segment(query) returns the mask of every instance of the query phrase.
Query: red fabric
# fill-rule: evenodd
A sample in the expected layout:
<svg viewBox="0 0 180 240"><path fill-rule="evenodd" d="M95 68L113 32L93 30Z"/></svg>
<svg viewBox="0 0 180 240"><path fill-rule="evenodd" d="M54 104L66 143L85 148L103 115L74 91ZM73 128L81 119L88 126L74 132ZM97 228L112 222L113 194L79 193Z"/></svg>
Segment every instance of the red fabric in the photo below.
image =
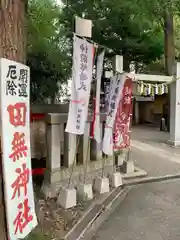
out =
<svg viewBox="0 0 180 240"><path fill-rule="evenodd" d="M127 78L124 85L122 99L120 100L116 116L114 127L113 142L114 140L114 148L115 150L119 150L124 148L128 148L130 145L130 127L132 112L132 79L128 78ZM121 138L122 136L122 140Z"/></svg>
<svg viewBox="0 0 180 240"><path fill-rule="evenodd" d="M46 169L44 168L39 168L37 169L32 169L32 175L44 175L44 173Z"/></svg>
<svg viewBox="0 0 180 240"><path fill-rule="evenodd" d="M45 114L43 113L31 113L31 122L37 120L41 120L45 118Z"/></svg>
<svg viewBox="0 0 180 240"><path fill-rule="evenodd" d="M24 127L26 123L27 107L25 103L23 102L19 102L14 105L8 105L7 110L9 114L9 120L10 124L14 126L15 127L23 126Z"/></svg>

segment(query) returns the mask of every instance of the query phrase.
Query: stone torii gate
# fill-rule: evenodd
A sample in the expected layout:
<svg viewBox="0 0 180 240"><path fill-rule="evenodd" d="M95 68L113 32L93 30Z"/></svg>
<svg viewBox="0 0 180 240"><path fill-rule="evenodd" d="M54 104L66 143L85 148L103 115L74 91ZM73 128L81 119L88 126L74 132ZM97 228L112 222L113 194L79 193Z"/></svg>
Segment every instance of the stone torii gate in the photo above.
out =
<svg viewBox="0 0 180 240"><path fill-rule="evenodd" d="M157 75L139 74L135 74L135 81L141 81L150 83L152 82L165 83L170 84L170 93L169 91L170 97L170 134L169 139L167 143L173 146L179 146L180 144L180 79L179 81L180 75L180 62L177 62L176 69L176 76L165 76Z"/></svg>
<svg viewBox="0 0 180 240"><path fill-rule="evenodd" d="M170 84L170 134L169 139L167 143L173 146L180 146L180 62L176 62L176 75L174 76L153 75L145 74L140 74L130 73L134 80L134 82L141 81L149 83L165 83ZM117 55L114 60L113 64L114 69L119 72L123 72L123 56ZM113 74L112 72L109 76Z"/></svg>

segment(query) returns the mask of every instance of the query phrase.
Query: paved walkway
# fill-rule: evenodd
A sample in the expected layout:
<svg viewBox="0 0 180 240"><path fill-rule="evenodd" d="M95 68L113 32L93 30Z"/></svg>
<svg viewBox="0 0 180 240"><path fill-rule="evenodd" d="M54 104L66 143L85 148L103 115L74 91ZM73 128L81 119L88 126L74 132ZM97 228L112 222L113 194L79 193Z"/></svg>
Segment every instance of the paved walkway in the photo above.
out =
<svg viewBox="0 0 180 240"><path fill-rule="evenodd" d="M102 226L92 239L93 240L172 240L180 240L180 180L169 181L158 183L151 183L137 186L132 188L126 199L119 207L116 211ZM132 156L136 164L147 171L149 176L163 176L169 174L175 174L180 172L180 148L176 149L166 145L165 143L168 139L168 133L164 133L152 128L134 128L132 134Z"/></svg>
<svg viewBox="0 0 180 240"><path fill-rule="evenodd" d="M91 240L180 240L180 180L175 182L157 183L143 185L134 187L128 195L126 199L119 207L116 211L102 226L96 234Z"/></svg>
<svg viewBox="0 0 180 240"><path fill-rule="evenodd" d="M180 148L175 148L168 145L166 143L169 137L169 133L164 132L160 132L159 130L153 128L141 127L141 128L137 127L132 130L132 143L131 141L132 149L132 157L135 163L135 165L143 169L147 172L149 176L161 176L169 174L175 174L180 173Z"/></svg>

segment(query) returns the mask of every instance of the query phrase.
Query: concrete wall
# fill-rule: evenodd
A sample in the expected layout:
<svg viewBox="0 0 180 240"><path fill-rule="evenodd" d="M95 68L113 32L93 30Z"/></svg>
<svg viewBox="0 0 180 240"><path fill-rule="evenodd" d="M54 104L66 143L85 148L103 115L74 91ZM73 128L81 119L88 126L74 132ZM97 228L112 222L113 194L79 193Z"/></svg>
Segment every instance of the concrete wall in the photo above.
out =
<svg viewBox="0 0 180 240"><path fill-rule="evenodd" d="M49 104L45 105L31 105L31 113L32 117L34 115L35 117L33 121L31 123L31 154L32 158L39 158L37 159L45 158L47 155L46 135L46 122L45 124L46 117L48 113L68 113L69 108L69 104L47 105ZM36 114L44 114L45 118L41 120L42 119L35 120L36 118Z"/></svg>
<svg viewBox="0 0 180 240"><path fill-rule="evenodd" d="M44 105L31 105L31 112L35 114L40 113L40 114L43 113L47 114L48 113L68 113L69 108L69 104L59 104L55 105L48 104Z"/></svg>
<svg viewBox="0 0 180 240"><path fill-rule="evenodd" d="M31 115L37 116L35 115L38 114L44 114L44 118L42 119L35 120L35 118L31 123L31 154L32 158L39 158L37 159L45 158L47 155L47 141L46 137L47 125L51 123L51 118L49 114L55 114L53 118L59 124L61 123L61 145L61 153L64 154L64 130L67 120L69 105L67 104L63 104L59 105L32 105L31 108ZM105 121L105 114L101 114L101 121ZM89 122L92 121L92 116L93 115L89 114L88 119Z"/></svg>
<svg viewBox="0 0 180 240"><path fill-rule="evenodd" d="M162 95L160 96L156 96L154 101L152 102L139 102L139 107L140 123L145 123L143 122L158 124L160 123L160 118L162 117L163 111L163 105L167 102L168 98L168 96L166 95Z"/></svg>

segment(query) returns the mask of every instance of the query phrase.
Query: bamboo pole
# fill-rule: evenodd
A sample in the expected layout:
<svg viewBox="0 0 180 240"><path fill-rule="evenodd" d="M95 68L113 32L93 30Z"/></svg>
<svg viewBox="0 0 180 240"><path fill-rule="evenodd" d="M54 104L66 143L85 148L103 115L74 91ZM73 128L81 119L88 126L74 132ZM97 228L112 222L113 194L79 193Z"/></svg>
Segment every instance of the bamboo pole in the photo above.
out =
<svg viewBox="0 0 180 240"><path fill-rule="evenodd" d="M76 156L78 152L79 148L80 140L80 134L77 138L77 142L75 154L73 159L73 163L71 169L71 171L68 183L68 189L70 187L72 178L76 164Z"/></svg>
<svg viewBox="0 0 180 240"><path fill-rule="evenodd" d="M84 175L84 179L83 183L86 184L87 176L87 171L88 161L88 157L90 146L90 137L88 140L88 145L87 149L85 162Z"/></svg>

